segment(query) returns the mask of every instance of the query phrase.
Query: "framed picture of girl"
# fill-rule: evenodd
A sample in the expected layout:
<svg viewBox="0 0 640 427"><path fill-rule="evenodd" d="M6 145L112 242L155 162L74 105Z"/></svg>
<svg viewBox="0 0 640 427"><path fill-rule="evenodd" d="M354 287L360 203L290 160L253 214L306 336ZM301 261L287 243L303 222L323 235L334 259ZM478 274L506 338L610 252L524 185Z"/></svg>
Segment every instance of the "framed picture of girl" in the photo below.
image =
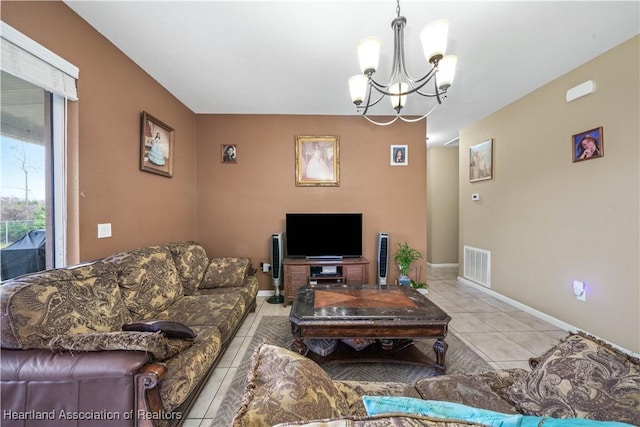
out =
<svg viewBox="0 0 640 427"><path fill-rule="evenodd" d="M408 145L391 145L390 154L390 166L408 166Z"/></svg>
<svg viewBox="0 0 640 427"><path fill-rule="evenodd" d="M141 117L140 165L140 170L157 174L168 177L173 177L174 138L175 130L143 110Z"/></svg>
<svg viewBox="0 0 640 427"><path fill-rule="evenodd" d="M593 129L576 134L572 136L572 159L574 163L580 161L603 157L604 155L603 126Z"/></svg>

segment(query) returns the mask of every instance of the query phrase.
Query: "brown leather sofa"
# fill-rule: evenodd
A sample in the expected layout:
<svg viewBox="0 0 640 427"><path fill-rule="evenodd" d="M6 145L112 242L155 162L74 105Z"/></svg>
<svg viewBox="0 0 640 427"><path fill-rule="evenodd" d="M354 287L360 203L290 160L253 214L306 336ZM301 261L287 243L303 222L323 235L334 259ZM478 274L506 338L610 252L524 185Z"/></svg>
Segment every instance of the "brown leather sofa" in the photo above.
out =
<svg viewBox="0 0 640 427"><path fill-rule="evenodd" d="M2 426L159 426L180 424L246 316L254 309L258 286L257 279L248 259L238 258L208 258L204 249L195 242L180 242L122 252L88 264L25 275L3 283L0 287L1 364L0 369Z"/></svg>

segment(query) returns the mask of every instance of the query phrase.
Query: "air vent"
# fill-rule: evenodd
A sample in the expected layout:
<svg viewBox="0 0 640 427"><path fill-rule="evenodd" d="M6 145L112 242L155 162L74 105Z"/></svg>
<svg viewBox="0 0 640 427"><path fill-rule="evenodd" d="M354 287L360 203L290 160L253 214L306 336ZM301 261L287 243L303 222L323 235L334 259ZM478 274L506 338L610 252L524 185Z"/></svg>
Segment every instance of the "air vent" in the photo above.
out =
<svg viewBox="0 0 640 427"><path fill-rule="evenodd" d="M464 277L467 279L486 287L490 287L490 273L491 275L490 267L491 255L490 251L468 246L464 246Z"/></svg>

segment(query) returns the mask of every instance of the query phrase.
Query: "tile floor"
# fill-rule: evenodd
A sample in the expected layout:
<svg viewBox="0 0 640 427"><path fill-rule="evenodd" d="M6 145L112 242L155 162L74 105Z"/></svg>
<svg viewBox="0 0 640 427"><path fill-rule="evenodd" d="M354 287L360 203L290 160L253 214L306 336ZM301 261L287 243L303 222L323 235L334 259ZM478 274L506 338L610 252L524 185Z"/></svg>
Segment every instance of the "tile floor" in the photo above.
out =
<svg viewBox="0 0 640 427"><path fill-rule="evenodd" d="M554 326L489 295L456 280L457 267L427 268L427 281L429 285L428 297L451 316L450 329L490 364L497 369L518 367L528 369L528 359L541 354L569 333ZM222 358L200 396L187 416L184 427L222 427L212 425L212 421L243 356L247 350L253 334L262 316L288 315L290 306L268 304L265 297L258 297L256 312L250 314Z"/></svg>

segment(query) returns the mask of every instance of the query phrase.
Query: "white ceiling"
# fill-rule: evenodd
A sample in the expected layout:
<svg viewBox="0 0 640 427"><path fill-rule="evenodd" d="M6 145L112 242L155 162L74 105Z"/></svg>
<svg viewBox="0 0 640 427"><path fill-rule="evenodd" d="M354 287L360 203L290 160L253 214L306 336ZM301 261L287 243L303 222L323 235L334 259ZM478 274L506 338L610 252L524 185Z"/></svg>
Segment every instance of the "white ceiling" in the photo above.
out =
<svg viewBox="0 0 640 427"><path fill-rule="evenodd" d="M372 35L382 39L382 52L378 76L381 81L388 78L394 38L389 24L396 15L395 1L339 1L317 0L277 1L64 1L68 5L195 113L342 115L354 115L355 110L348 93L347 78L360 72L355 49L359 39ZM428 22L443 18L450 20L448 52L459 56L456 78L443 105L429 116L428 135L430 145L442 145L458 136L458 130L490 114L640 32L640 1L584 1L414 1L401 1L401 14L407 18L405 41L409 73L419 75L425 65L418 34ZM421 114L417 102L413 109L407 104L408 113Z"/></svg>

